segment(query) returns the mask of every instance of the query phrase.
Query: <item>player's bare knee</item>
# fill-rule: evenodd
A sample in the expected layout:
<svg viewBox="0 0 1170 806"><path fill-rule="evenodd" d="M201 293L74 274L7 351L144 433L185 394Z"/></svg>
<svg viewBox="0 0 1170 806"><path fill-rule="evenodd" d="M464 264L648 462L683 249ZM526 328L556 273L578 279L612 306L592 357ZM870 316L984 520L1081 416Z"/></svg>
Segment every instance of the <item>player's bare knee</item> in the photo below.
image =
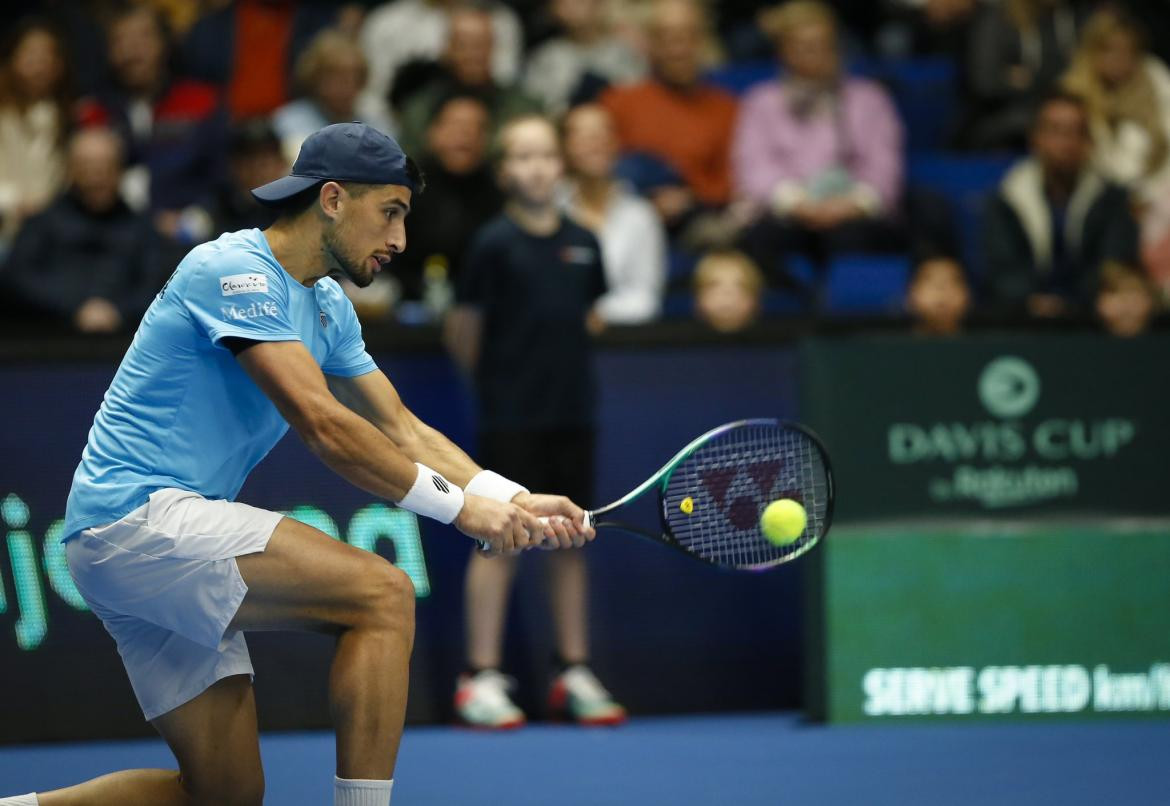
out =
<svg viewBox="0 0 1170 806"><path fill-rule="evenodd" d="M363 571L363 583L360 587L363 591L363 619L365 626L378 627L413 632L415 597L413 583L405 572L380 557L375 557L376 561L369 563Z"/></svg>

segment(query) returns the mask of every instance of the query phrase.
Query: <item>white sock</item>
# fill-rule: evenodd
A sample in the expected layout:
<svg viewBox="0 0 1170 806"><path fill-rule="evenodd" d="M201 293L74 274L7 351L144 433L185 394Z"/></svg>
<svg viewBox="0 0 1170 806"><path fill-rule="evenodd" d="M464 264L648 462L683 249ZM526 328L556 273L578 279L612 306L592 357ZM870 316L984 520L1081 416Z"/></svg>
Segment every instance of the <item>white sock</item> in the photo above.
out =
<svg viewBox="0 0 1170 806"><path fill-rule="evenodd" d="M334 806L389 806L391 798L393 780L343 779L335 776L334 795Z"/></svg>
<svg viewBox="0 0 1170 806"><path fill-rule="evenodd" d="M16 796L5 798L0 798L0 806L39 806L39 801L36 793L30 793L26 795Z"/></svg>

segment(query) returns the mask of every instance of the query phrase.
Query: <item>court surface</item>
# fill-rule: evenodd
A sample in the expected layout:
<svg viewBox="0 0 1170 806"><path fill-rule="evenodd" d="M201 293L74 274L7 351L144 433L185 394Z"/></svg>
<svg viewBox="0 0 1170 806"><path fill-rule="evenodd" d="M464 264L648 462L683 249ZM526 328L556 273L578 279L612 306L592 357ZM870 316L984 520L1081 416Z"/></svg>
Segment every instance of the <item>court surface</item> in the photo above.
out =
<svg viewBox="0 0 1170 806"><path fill-rule="evenodd" d="M615 730L536 725L511 734L487 734L446 727L409 728L399 761L394 806L497 806L664 806L810 804L971 806L1033 804L1141 806L1170 803L1170 721L1151 721L822 727L804 724L793 714L642 718ZM56 786L128 766L172 766L168 752L159 740L0 748L0 795ZM332 737L325 733L266 734L261 741L267 776L267 805L331 804L333 761Z"/></svg>

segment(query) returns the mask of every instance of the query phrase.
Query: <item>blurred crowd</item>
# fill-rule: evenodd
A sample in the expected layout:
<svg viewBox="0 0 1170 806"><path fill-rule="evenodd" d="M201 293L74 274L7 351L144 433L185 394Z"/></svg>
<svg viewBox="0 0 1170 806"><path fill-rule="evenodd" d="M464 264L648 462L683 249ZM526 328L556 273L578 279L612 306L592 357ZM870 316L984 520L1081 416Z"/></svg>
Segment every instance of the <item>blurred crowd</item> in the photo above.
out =
<svg viewBox="0 0 1170 806"><path fill-rule="evenodd" d="M1169 40L1149 32L1170 30L1170 3L1057 0L792 0L779 4L685 0L396 0L353 4L315 0L32 0L5 18L0 63L0 295L9 316L58 320L83 333L131 330L184 251L220 233L269 223L247 191L288 172L303 139L327 124L360 119L395 136L423 168L427 186L409 218L407 251L369 289L348 288L362 318L412 324L438 322L451 306L475 234L502 210L496 134L507 121L539 113L555 123L564 170L557 203L601 244L607 291L596 303L597 328L692 316L718 332L737 332L767 317L874 315L908 318L922 334L951 335L975 321L1095 321L1119 337L1140 334L1160 315L1170 294L1170 73L1164 61Z"/></svg>

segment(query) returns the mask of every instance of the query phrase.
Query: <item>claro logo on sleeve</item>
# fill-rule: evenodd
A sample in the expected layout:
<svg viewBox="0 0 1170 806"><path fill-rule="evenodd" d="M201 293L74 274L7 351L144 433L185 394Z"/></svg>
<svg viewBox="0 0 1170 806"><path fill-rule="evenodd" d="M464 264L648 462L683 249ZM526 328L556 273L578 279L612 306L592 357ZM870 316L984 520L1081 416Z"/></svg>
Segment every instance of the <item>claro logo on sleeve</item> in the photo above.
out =
<svg viewBox="0 0 1170 806"><path fill-rule="evenodd" d="M250 293L268 293L268 278L261 274L252 274L242 274L227 276L219 278L222 296L228 296Z"/></svg>

